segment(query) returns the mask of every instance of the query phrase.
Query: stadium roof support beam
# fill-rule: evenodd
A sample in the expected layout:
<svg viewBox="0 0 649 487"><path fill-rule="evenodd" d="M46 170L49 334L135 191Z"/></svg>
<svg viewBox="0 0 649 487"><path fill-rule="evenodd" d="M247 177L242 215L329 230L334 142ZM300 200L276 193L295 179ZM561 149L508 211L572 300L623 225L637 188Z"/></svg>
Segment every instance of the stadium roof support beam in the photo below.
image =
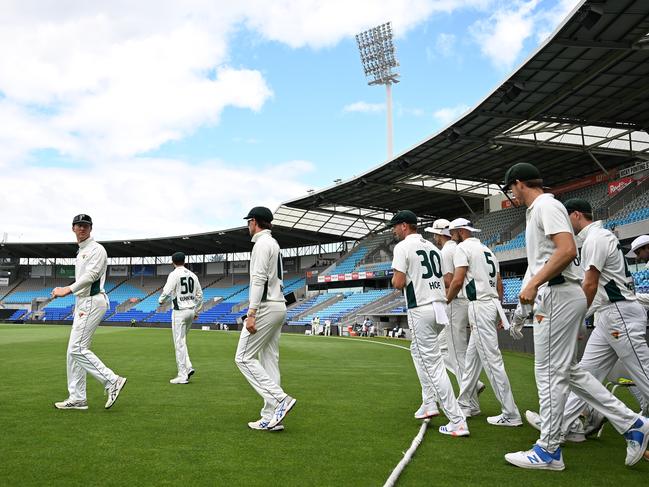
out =
<svg viewBox="0 0 649 487"><path fill-rule="evenodd" d="M603 121L591 119L582 119L564 116L559 117L539 115L536 120L546 122L563 124L561 123L571 124L577 126L598 126L607 128L639 130L643 130L643 127L633 122L625 122ZM518 115L505 112L486 110L480 110L480 114L491 117L509 120L528 121L526 117L522 115ZM646 88L642 91L649 90L649 88Z"/></svg>

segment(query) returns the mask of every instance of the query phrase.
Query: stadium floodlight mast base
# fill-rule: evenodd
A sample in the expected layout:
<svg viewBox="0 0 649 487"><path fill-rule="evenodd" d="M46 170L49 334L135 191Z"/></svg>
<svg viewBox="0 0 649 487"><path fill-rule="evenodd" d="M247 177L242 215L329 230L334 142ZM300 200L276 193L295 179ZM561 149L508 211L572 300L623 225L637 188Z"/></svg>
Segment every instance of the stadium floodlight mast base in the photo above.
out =
<svg viewBox="0 0 649 487"><path fill-rule="evenodd" d="M387 151L388 159L392 159L393 153L392 100L392 84L399 82L399 73L392 71L400 65L396 59L391 22L388 22L355 35L357 42L365 75L368 79L368 85L386 85L387 141Z"/></svg>

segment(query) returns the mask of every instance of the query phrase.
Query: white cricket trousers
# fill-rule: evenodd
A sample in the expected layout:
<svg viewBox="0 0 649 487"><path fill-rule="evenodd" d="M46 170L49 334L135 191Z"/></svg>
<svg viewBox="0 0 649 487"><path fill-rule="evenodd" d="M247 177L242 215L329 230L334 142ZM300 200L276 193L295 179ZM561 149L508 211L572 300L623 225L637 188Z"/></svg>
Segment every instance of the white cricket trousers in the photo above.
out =
<svg viewBox="0 0 649 487"><path fill-rule="evenodd" d="M503 359L498 345L497 326L499 319L497 304L495 299L473 301L469 301L469 322L471 326L471 335L469 340L471 352L467 354L464 373L462 379L458 401L463 408L471 409L475 398L475 389L483 366L495 395L501 406L502 414L509 419L520 419L520 413L514 400L509 380L505 370Z"/></svg>
<svg viewBox="0 0 649 487"><path fill-rule="evenodd" d="M188 352L186 341L186 336L191 328L194 316L193 309L172 310L172 333L175 350L175 354L178 372L178 377L187 377L189 372L192 368L192 364Z"/></svg>
<svg viewBox="0 0 649 487"><path fill-rule="evenodd" d="M101 360L89 349L93 336L108 308L108 300L105 294L101 293L93 296L77 298L67 352L67 375L69 398L74 401L86 401L86 374L89 373L106 388L117 381L118 377L112 370L105 366Z"/></svg>
<svg viewBox="0 0 649 487"><path fill-rule="evenodd" d="M600 382L604 381L619 360L628 373L627 377L632 379L644 397L649 398L649 348L645 339L647 322L646 313L643 307L635 301L621 301L611 304L596 313L595 327L589 339L580 362L581 368L589 372ZM565 410L562 431L567 432L570 426L584 408L584 402L575 393L570 393Z"/></svg>
<svg viewBox="0 0 649 487"><path fill-rule="evenodd" d="M568 282L540 289L536 301L534 330L535 374L539 399L541 426L541 433L537 444L551 453L559 449L566 402L570 390L607 418L619 433L623 433L633 425L639 416L617 399L592 375L577 363L577 335L586 313L586 298L578 283Z"/></svg>
<svg viewBox="0 0 649 487"><path fill-rule="evenodd" d="M256 324L257 332L251 335L244 326L241 333L235 357L235 361L240 370L250 384L264 400L264 405L261 410L261 419L269 421L277 405L287 395L280 386L279 353L279 342L281 331L286 315L286 307L284 303L267 301L261 303L256 316Z"/></svg>
<svg viewBox="0 0 649 487"><path fill-rule="evenodd" d="M465 418L458 404L439 349L438 334L443 326L438 324L433 303L408 310L408 322L412 332L411 353L422 389L422 397L424 404L434 404L437 399L448 420L455 423L465 422ZM444 304L438 303L440 311L444 312Z"/></svg>

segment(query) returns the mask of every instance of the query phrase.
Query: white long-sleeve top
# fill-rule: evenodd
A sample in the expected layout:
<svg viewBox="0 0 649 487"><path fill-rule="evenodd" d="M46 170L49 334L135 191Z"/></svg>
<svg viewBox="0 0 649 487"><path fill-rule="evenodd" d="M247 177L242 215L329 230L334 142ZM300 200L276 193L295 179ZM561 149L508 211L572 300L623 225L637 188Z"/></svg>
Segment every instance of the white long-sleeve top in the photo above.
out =
<svg viewBox="0 0 649 487"><path fill-rule="evenodd" d="M282 261L279 244L271 235L271 231L266 229L255 234L252 238L254 245L251 255L250 268L249 309L259 310L260 302L267 301L285 302L283 291L283 272Z"/></svg>
<svg viewBox="0 0 649 487"><path fill-rule="evenodd" d="M107 262L107 253L103 246L97 242L91 237L80 243L75 264L75 282L69 286L77 298L81 298L95 295L100 293L104 293L104 285L106 276Z"/></svg>
<svg viewBox="0 0 649 487"><path fill-rule="evenodd" d="M159 300L159 304L162 304L171 298L173 303L173 310L179 310L192 309L194 313L198 313L202 307L203 301L203 292L199 281L196 275L184 266L178 266L169 275Z"/></svg>

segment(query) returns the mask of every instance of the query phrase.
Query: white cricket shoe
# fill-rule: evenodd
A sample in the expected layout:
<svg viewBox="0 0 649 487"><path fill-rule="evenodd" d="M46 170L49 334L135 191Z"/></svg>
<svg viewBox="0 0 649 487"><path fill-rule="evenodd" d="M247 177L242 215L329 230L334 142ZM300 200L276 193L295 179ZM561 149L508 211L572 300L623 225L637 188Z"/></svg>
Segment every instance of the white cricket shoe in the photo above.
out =
<svg viewBox="0 0 649 487"><path fill-rule="evenodd" d="M436 404L432 403L433 404L422 404L418 410L414 414L414 419L426 419L434 417L439 416L439 411Z"/></svg>
<svg viewBox="0 0 649 487"><path fill-rule="evenodd" d="M105 408L107 409L111 408L119 396L120 392L124 387L127 381L126 377L118 377L115 383L111 385L106 389L108 396L107 403L106 401Z"/></svg>
<svg viewBox="0 0 649 487"><path fill-rule="evenodd" d="M649 419L645 417L640 417L628 431L623 434L627 442L627 453L625 461L625 465L630 466L634 465L642 459L649 444Z"/></svg>
<svg viewBox="0 0 649 487"><path fill-rule="evenodd" d="M195 373L196 372L195 369L191 368L190 368L187 375L187 381L189 382L190 379Z"/></svg>
<svg viewBox="0 0 649 487"><path fill-rule="evenodd" d="M539 414L533 411L527 410L526 409L525 416L527 421L530 425L531 426L539 431L541 431L541 419Z"/></svg>
<svg viewBox="0 0 649 487"><path fill-rule="evenodd" d="M519 417L509 418L502 414L495 416L487 417L487 422L492 425L498 426L511 427L515 427L523 425L521 418Z"/></svg>
<svg viewBox="0 0 649 487"><path fill-rule="evenodd" d="M552 453L535 444L532 449L527 451L521 451L513 453L509 453L505 455L505 460L516 466L527 469L550 470L561 471L565 469L565 465L562 456L561 448L558 448L556 452Z"/></svg>
<svg viewBox="0 0 649 487"><path fill-rule="evenodd" d="M172 384L187 384L189 383L189 379L184 377L178 376L168 381Z"/></svg>
<svg viewBox="0 0 649 487"><path fill-rule="evenodd" d="M276 425L272 428L268 428L269 421L262 419L260 419L254 422L248 422L248 427L251 429L258 430L273 431L275 432L284 430L284 425L280 423Z"/></svg>
<svg viewBox="0 0 649 487"><path fill-rule="evenodd" d="M476 391L478 396L486 390L486 386L483 382L479 381L478 381L476 387Z"/></svg>
<svg viewBox="0 0 649 487"><path fill-rule="evenodd" d="M460 437L469 436L470 434L468 427L466 422L455 423L449 422L448 424L439 427L439 432L442 434L449 435L455 437Z"/></svg>
<svg viewBox="0 0 649 487"><path fill-rule="evenodd" d="M267 428L272 429L282 422L285 417L289 413L296 403L296 399L295 399L288 395L285 396L285 397L276 407Z"/></svg>
<svg viewBox="0 0 649 487"><path fill-rule="evenodd" d="M68 398L61 402L55 402L54 405L55 409L66 410L72 409L83 410L88 410L87 400L79 401L75 401Z"/></svg>

